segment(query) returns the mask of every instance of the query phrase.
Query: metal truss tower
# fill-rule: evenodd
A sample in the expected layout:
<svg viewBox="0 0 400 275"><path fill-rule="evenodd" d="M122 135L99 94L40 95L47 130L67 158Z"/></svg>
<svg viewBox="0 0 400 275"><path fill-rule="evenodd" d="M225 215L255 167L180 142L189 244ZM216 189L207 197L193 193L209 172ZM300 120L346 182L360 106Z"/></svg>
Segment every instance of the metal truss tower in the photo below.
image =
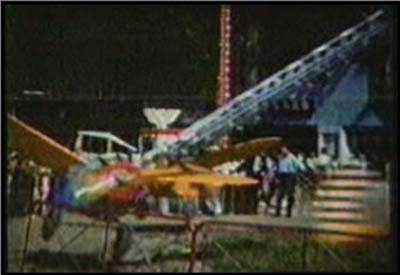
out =
<svg viewBox="0 0 400 275"><path fill-rule="evenodd" d="M205 117L197 121L183 131L180 138L163 151L157 150L151 150L145 155L145 159L151 159L160 154L165 154L182 158L194 157L205 148L220 138L228 134L236 127L253 123L262 108L267 104L291 94L303 88L305 83L311 85L318 83L319 79L329 80L340 70L347 66L355 59L363 54L377 42L385 41L384 37L390 25L390 16L382 11L378 11L358 24L346 30L336 37L315 49L308 54L293 62L274 74L270 76L257 85L244 92Z"/></svg>

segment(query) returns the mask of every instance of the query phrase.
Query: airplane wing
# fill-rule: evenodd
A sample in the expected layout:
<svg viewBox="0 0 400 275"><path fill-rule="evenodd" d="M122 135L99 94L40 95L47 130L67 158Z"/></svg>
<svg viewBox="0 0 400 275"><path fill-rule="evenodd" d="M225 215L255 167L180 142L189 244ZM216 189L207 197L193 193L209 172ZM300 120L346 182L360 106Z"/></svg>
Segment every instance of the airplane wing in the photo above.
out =
<svg viewBox="0 0 400 275"><path fill-rule="evenodd" d="M195 164L191 163L179 163L169 168L163 169L157 169L140 172L142 176L149 179L150 185L154 188L168 185L168 189L180 197L188 199L198 198L201 196L213 194L223 186L239 186L254 185L258 183L256 179L236 176L228 176L214 173L210 168L223 163L235 160L239 160L248 158L260 153L272 153L281 148L282 144L281 138L272 137L253 140L249 142L238 144L231 148L226 149L210 153L195 161Z"/></svg>
<svg viewBox="0 0 400 275"><path fill-rule="evenodd" d="M215 197L221 187L228 185L235 186L253 185L258 183L258 181L250 178L227 176L216 173L206 168L191 164L184 164L180 163L167 168L144 170L136 168L129 169L128 165L124 166L116 164L98 169L99 170L87 171L84 166L79 170L71 170L69 174L70 185L69 185L75 196L67 198L70 205L89 206L97 202L102 203L104 199L116 203L129 203L134 198L138 196L142 193L146 193L158 197L164 196L169 197L177 197L188 200L203 198Z"/></svg>
<svg viewBox="0 0 400 275"><path fill-rule="evenodd" d="M48 167L52 169L54 173L60 175L66 173L71 166L82 164L86 162L76 154L42 133L19 120L13 116L8 115L8 145L12 149L18 151L24 155L26 155L40 165Z"/></svg>
<svg viewBox="0 0 400 275"><path fill-rule="evenodd" d="M281 148L283 144L282 139L277 137L269 137L265 138L255 139L248 142L236 144L236 145L230 148L223 149L216 151L207 153L196 160L195 163L200 165L206 167L210 168L224 163L233 161L246 159L254 156L261 153L271 153L275 152Z"/></svg>
<svg viewBox="0 0 400 275"><path fill-rule="evenodd" d="M186 199L195 199L201 197L207 196L214 193L222 187L227 185L234 186L256 185L259 182L255 179L235 176L228 176L215 173L208 169L203 167L191 164L184 164L180 166L174 166L169 169L171 173L167 173L167 169L161 169L160 173L156 174L157 169L153 170L152 175L147 177L150 189L164 188L164 191L169 190L179 197ZM143 174L147 174L145 170Z"/></svg>
<svg viewBox="0 0 400 275"><path fill-rule="evenodd" d="M186 174L178 176L169 176L157 178L157 181L163 183L170 183L173 192L180 197L187 199L192 199L202 197L208 197L211 195L216 193L221 187L226 186L243 186L254 185L258 183L258 181L254 179L248 178L229 176L220 175L216 174Z"/></svg>
<svg viewBox="0 0 400 275"><path fill-rule="evenodd" d="M157 178L157 181L165 182L182 183L186 183L195 186L202 185L214 187L221 187L227 185L237 186L252 185L259 183L257 180L250 178L235 176L228 176L216 174L181 174L183 175L169 176L162 176Z"/></svg>
<svg viewBox="0 0 400 275"><path fill-rule="evenodd" d="M140 171L139 175L145 177L155 177L172 175L176 175L181 174L186 172L195 173L208 173L213 171L209 169L201 166L190 163L177 163L179 164L175 164L170 167L166 168L158 168L154 169L142 170Z"/></svg>

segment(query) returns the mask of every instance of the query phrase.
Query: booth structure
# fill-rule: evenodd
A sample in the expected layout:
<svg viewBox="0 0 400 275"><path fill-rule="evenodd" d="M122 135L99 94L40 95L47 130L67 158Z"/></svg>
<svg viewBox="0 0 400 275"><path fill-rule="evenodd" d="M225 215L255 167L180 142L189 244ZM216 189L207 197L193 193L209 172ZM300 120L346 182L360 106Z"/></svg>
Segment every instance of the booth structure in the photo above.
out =
<svg viewBox="0 0 400 275"><path fill-rule="evenodd" d="M264 105L260 111L261 115L261 131L259 126L254 130L248 128L241 132L236 131L236 135L240 137L244 133L243 139L257 134L262 135L282 136L291 146L302 151L320 154L323 149L340 165L345 165L353 159L362 156L370 157L374 153L371 147L381 147L384 142L384 125L383 121L374 110L371 100L372 88L371 74L365 64L354 63L341 70L333 80L323 85L314 85L296 92ZM371 130L374 136L366 140L367 135L371 137ZM368 145L373 142L373 146Z"/></svg>

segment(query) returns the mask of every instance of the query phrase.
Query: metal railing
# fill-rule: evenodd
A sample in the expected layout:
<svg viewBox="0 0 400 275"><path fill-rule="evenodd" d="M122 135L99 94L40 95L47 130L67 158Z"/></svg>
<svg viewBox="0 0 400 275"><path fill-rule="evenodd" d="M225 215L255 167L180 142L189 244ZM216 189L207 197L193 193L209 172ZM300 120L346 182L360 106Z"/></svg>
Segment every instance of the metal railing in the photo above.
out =
<svg viewBox="0 0 400 275"><path fill-rule="evenodd" d="M147 226L147 228L136 224L117 223L111 224L84 222L68 222L62 225L59 232L47 243L41 240L34 228L38 226L38 220L32 221L29 228L14 228L14 230L25 230L28 238L24 240L25 248L19 266L8 266L9 271L76 271L80 272L95 271L178 271L197 272L201 271L216 272L248 272L273 271L277 272L298 271L386 271L390 270L391 242L387 236L374 236L283 225L282 226L261 224L257 225L245 223L215 221L211 220L190 224L182 223L178 225ZM354 243L343 245L319 240L320 236L330 236L353 239ZM19 250L8 248L8 259ZM89 265L84 259L92 261Z"/></svg>

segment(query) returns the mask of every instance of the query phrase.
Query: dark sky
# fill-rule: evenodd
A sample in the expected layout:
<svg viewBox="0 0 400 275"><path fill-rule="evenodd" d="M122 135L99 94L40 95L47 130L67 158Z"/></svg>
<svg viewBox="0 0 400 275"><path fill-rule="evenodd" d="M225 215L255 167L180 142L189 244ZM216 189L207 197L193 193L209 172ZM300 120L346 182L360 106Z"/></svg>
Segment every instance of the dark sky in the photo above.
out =
<svg viewBox="0 0 400 275"><path fill-rule="evenodd" d="M103 95L148 96L203 96L212 103L217 86L217 78L219 59L219 5L189 5L153 4L139 5L130 3L121 5L43 4L28 5L24 4L5 4L5 84L7 96L19 94L24 90L39 90L50 91L54 94L74 96L93 96L102 91ZM259 76L260 80L356 23L381 7L374 5L297 5L275 5L263 3L255 5L234 5L239 27L237 47L240 57L239 68L241 79L245 79L249 68L255 64L249 63L250 55L261 71ZM259 30L260 38L256 47L249 45L248 41L251 28ZM247 85L243 80L243 88Z"/></svg>

